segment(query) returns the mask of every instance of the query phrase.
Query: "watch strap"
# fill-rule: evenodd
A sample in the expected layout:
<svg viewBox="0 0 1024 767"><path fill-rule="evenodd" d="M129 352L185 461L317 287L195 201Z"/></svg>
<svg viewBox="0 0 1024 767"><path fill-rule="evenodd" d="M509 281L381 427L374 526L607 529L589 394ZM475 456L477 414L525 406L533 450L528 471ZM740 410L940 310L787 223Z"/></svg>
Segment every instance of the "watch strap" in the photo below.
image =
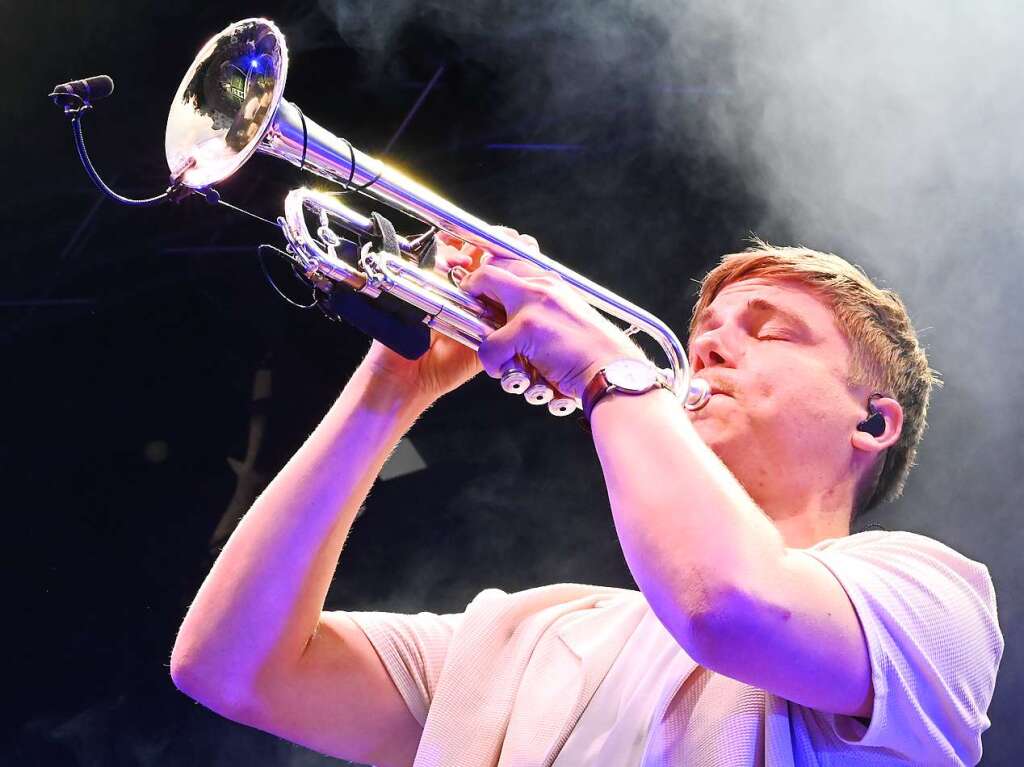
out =
<svg viewBox="0 0 1024 767"><path fill-rule="evenodd" d="M583 418L589 423L592 410L595 404L604 397L614 388L609 382L603 368L597 372L586 386L581 399Z"/></svg>
<svg viewBox="0 0 1024 767"><path fill-rule="evenodd" d="M661 388L671 389L661 376L657 376L653 384L648 388L641 391L634 391L618 387L609 382L604 369L600 369L593 377L584 390L581 400L583 419L589 423L592 410L596 404L609 394L615 392L619 392L634 396L646 393Z"/></svg>

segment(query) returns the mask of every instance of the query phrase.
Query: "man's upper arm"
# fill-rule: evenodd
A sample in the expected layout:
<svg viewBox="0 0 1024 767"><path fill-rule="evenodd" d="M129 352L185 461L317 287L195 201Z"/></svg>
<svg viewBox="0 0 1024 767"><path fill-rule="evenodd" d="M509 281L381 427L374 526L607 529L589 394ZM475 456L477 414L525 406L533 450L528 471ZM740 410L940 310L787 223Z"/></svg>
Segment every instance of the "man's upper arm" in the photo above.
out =
<svg viewBox="0 0 1024 767"><path fill-rule="evenodd" d="M775 581L737 603L722 621L726 629L709 632L701 647L710 647L706 666L822 713L830 721L837 737L851 744L886 747L912 760L975 763L981 756L980 734L990 725L986 715L1003 646L997 620L994 594L987 569L934 540L908 533L870 533L825 550L790 550ZM848 715L871 717L867 727Z"/></svg>
<svg viewBox="0 0 1024 767"><path fill-rule="evenodd" d="M821 562L790 549L782 563L759 583L733 592L719 609L710 613L695 626L693 656L703 666L796 703L825 712L866 717L871 715L873 695L870 659L866 639L857 614L841 584Z"/></svg>
<svg viewBox="0 0 1024 767"><path fill-rule="evenodd" d="M433 672L418 661L425 655L444 655L455 617L430 614L408 615L381 613L322 612L318 628L299 661L291 668L280 670L263 680L256 705L238 720L323 753L357 762L387 767L412 764L423 729L422 720L430 700L409 700L411 684L429 688L427 677ZM386 642L389 661L386 665L364 628L371 622L379 645ZM400 690L393 676L396 655L412 660L412 668L405 668L399 678ZM415 646L425 638L431 646L427 651ZM409 648L395 650L408 642Z"/></svg>

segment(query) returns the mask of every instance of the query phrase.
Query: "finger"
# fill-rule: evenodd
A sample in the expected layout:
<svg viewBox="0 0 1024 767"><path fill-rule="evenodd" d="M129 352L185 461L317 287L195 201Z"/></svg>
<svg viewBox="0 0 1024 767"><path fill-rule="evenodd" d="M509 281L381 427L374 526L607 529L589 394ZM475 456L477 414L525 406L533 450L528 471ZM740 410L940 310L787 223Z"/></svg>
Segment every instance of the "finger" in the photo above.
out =
<svg viewBox="0 0 1024 767"><path fill-rule="evenodd" d="M460 254L460 259L465 262L464 265L477 264L486 251L478 246L471 244L456 236L448 232L442 230L435 234L435 240L447 248L451 248Z"/></svg>
<svg viewBox="0 0 1024 767"><path fill-rule="evenodd" d="M471 259L456 248L436 238L435 239L435 269L444 272L454 266L468 267L471 263Z"/></svg>
<svg viewBox="0 0 1024 767"><path fill-rule="evenodd" d="M456 266L469 267L473 266L471 257L459 251L450 252L449 262L449 266Z"/></svg>
<svg viewBox="0 0 1024 767"><path fill-rule="evenodd" d="M517 335L516 329L509 324L501 327L490 333L480 344L477 351L479 359L486 373L493 378L501 378L504 373L512 367L516 367L530 374L517 352L515 343Z"/></svg>
<svg viewBox="0 0 1024 767"><path fill-rule="evenodd" d="M483 261L484 264L503 269L523 278L533 278L541 276L545 274L546 270L520 258L508 257L489 254Z"/></svg>
<svg viewBox="0 0 1024 767"><path fill-rule="evenodd" d="M496 226L492 228L509 239L516 241L528 251L538 253L540 253L539 244L536 238L528 234L521 234L516 230L510 227L500 226Z"/></svg>
<svg viewBox="0 0 1024 767"><path fill-rule="evenodd" d="M515 314L535 289L522 278L510 271L486 263L471 273L460 283L460 287L471 296L478 298L486 298L496 302L502 306L510 317Z"/></svg>
<svg viewBox="0 0 1024 767"><path fill-rule="evenodd" d="M539 244L536 238L527 234L523 234L518 237L527 247L531 251L536 253L540 252Z"/></svg>
<svg viewBox="0 0 1024 767"><path fill-rule="evenodd" d="M460 265L468 266L472 269L484 264L493 263L509 269L523 276L535 276L543 272L541 268L525 262L520 257L497 254L479 246L467 242L445 231L439 231L435 236L441 242L450 247L458 249L464 259L468 259L470 263L460 262ZM537 240L529 235L520 235L514 228L496 225L491 227L492 231L517 244L520 249L530 252L540 253ZM515 263L528 265L520 267L510 266Z"/></svg>
<svg viewBox="0 0 1024 767"><path fill-rule="evenodd" d="M502 225L495 225L491 227L493 231L501 235L507 239L514 240L519 239L520 235L518 231L510 227Z"/></svg>

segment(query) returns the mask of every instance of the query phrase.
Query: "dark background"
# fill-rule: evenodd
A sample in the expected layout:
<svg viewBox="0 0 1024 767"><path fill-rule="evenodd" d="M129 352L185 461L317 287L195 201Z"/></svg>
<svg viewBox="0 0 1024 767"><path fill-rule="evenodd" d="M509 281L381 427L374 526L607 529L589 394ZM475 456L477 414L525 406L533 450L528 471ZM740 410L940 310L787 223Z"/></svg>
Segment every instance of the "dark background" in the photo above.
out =
<svg viewBox="0 0 1024 767"><path fill-rule="evenodd" d="M705 3L598 4L217 2L199 5L111 1L100 4L2 2L4 176L0 310L8 568L4 736L0 763L23 765L314 765L331 760L209 713L173 689L167 666L177 626L213 559L217 527L235 519L322 417L369 344L355 331L283 302L266 283L254 251L259 242L281 244L273 228L197 200L145 211L116 207L93 189L75 157L68 125L45 97L54 83L100 72L114 76L118 90L86 119L87 144L102 174L123 193L148 197L166 184L162 134L171 95L201 44L233 20L263 14L282 25L292 56L286 96L313 118L372 154L381 152L439 67L442 75L391 151L389 159L483 219L535 234L548 254L651 310L683 333L700 275L723 253L741 249L748 234L840 252L904 295L947 386L934 397L932 425L904 498L860 522L932 535L992 568L1007 646L985 743L987 765L1015 764L1020 750L1021 655L1019 486L1021 423L1016 402L1021 358L1017 148L1012 141L1019 100L1001 68L982 67L963 85L999 117L965 125L931 112L937 93L957 93L941 66L908 71L863 45L844 49L835 29L864 33L846 11L819 36L799 12L768 15L760 3L718 14ZM377 485L347 544L328 605L348 609L457 611L486 586L514 591L560 580L634 587L618 546L592 446L581 428L503 394L483 376L437 404L416 426L391 478ZM259 156L220 188L227 200L274 219L288 188L319 182L278 161ZM1010 18L987 25L922 24L924 51L937 49L949 28L990 52ZM816 90L789 77L794 51L812 56ZM832 107L845 87L867 100L854 122ZM269 269L298 301L306 296L285 267L270 261ZM950 52L959 67L978 60L970 46ZM825 38L833 48L823 60L808 41ZM408 472L413 448L427 467ZM804 136L792 127L828 127ZM788 40L771 33L784 21Z"/></svg>

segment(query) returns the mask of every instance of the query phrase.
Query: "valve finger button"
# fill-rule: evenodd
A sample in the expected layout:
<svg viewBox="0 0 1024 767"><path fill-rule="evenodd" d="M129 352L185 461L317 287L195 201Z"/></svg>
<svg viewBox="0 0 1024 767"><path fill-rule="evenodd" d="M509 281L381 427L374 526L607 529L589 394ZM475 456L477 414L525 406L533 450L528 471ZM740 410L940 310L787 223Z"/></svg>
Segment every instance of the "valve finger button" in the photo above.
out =
<svg viewBox="0 0 1024 767"><path fill-rule="evenodd" d="M522 369L513 366L505 369L502 373L500 380L501 387L506 393L513 394L522 394L527 390L530 385L531 380L529 375Z"/></svg>
<svg viewBox="0 0 1024 767"><path fill-rule="evenodd" d="M525 399L532 405L545 405L552 401L554 397L554 392L550 386L542 382L537 382L528 387L524 395Z"/></svg>
<svg viewBox="0 0 1024 767"><path fill-rule="evenodd" d="M562 417L570 415L577 410L576 402L573 398L565 396L559 396L553 398L548 404L548 409L551 414L557 417Z"/></svg>

